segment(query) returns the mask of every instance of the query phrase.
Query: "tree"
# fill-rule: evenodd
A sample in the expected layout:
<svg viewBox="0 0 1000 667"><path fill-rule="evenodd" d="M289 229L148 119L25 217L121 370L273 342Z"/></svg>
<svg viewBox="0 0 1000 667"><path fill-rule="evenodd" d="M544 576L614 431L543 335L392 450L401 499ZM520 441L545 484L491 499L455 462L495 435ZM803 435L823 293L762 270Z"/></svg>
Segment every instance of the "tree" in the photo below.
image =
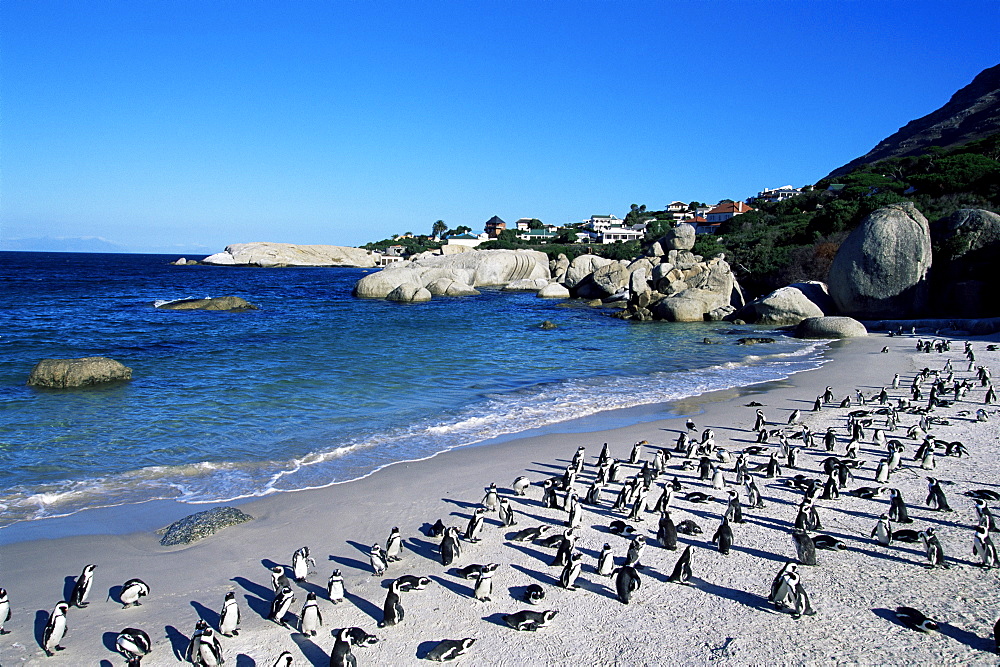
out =
<svg viewBox="0 0 1000 667"><path fill-rule="evenodd" d="M465 234L472 231L471 227L462 225L447 233L449 236L454 235L460 235Z"/></svg>
<svg viewBox="0 0 1000 667"><path fill-rule="evenodd" d="M437 220L432 227L432 237L438 237L445 232L448 228L443 220Z"/></svg>
<svg viewBox="0 0 1000 667"><path fill-rule="evenodd" d="M540 229L544 227L544 223L538 219L532 218L528 223L529 229Z"/></svg>

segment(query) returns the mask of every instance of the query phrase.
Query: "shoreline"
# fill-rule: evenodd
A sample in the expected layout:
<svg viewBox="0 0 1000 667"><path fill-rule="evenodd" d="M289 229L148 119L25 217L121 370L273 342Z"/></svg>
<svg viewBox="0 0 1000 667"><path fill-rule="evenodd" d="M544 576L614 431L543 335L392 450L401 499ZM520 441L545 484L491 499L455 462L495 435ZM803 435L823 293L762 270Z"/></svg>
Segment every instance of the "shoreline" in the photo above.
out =
<svg viewBox="0 0 1000 667"><path fill-rule="evenodd" d="M1000 605L997 574L967 566L971 508L955 487L948 492L962 528L941 523L947 553L962 563L948 571L926 571L913 544L883 549L860 537L873 523L862 511L868 501L849 497L820 505L830 533L852 542L849 552L821 553L821 568L809 568L804 580L820 616L796 621L759 601L779 565L794 554L787 535L777 541L771 532L785 529L794 514L794 493L771 480L760 480L769 508L749 512L751 523L737 529L736 553L722 557L707 542L725 506L719 502L700 508L675 498L676 518L695 518L707 534L680 540L694 547L696 586L678 586L664 581L679 554L655 546L656 515L649 513L639 529L652 537L644 557L643 586L630 606L617 601L612 583L593 573L593 561L602 542L612 543L620 559L627 542L602 528L611 518L625 518L609 509L616 484L604 492L602 507L588 509L579 547L584 555L582 591L566 592L556 585L559 569L547 567L553 552L508 541L493 515L481 543L467 544L458 564L501 562L492 602L473 601L469 583L455 577L437 561L436 540L426 538L420 528L440 518L462 529L491 481L508 497L510 481L522 473L534 481L527 498L511 497L521 528L541 523L558 526L566 514L541 507L538 481L559 474L579 444L586 446L588 470L605 440L616 458L626 458L633 442L648 439L644 460L659 446L670 450L687 416L716 431L718 441L732 451L743 447L754 416L747 399L762 401L773 424L783 424L794 407L802 408L805 422L839 420L844 411L806 412L827 383L841 396L859 387L869 395L898 372L912 375L923 359L939 368L944 356L915 355L912 338L874 335L833 344L821 354L830 361L782 380L714 392L672 403L671 416L605 431L551 433L453 449L421 461L392 464L364 478L316 490L282 493L237 504L256 519L185 547L162 548L152 532L35 539L0 545L0 559L14 614L0 648L1 664L119 664L122 658L110 651L107 636L128 625L148 631L155 648L144 664L174 664L199 616L213 624L226 591L235 590L243 612L243 633L223 643L226 659L240 665L271 665L281 650L291 650L301 664L326 665L333 642L329 630L356 624L383 639L375 647L353 649L360 664L415 664L427 641L467 636L479 639L463 664L655 663L672 652L676 663L754 664L769 659L781 664L901 662L898 651L906 649L906 662L996 663L983 644ZM318 564L308 583L295 585L297 614L308 590L318 591L326 622L318 637L308 638L267 621L270 564L288 564L292 551L308 544ZM99 563L92 603L86 610L71 610L65 651L46 659L32 632L87 562ZM919 635L871 612L909 603L934 616L931 604L948 608L959 603L976 607L957 638ZM553 628L520 634L498 622L499 614L526 608L512 597L531 582L542 582L548 594L540 609L559 609ZM434 583L427 590L403 594L407 617L399 627L377 629L387 579L406 573L429 575ZM393 525L404 535L404 560L379 578L372 577L366 551L373 542L383 543ZM982 481L997 470L997 452L971 443L974 460L938 457L943 478L971 464ZM129 610L103 600L107 590L135 576L144 579L153 591L143 606ZM919 472L892 480L904 488L913 515L923 524L940 516L923 510L919 488L926 487ZM324 580L334 566L343 571L349 599L336 607L325 599ZM680 474L688 490L704 486L676 468L677 459L668 462L667 478ZM871 464L858 474L857 485L869 484ZM872 581L871 562L890 569ZM950 356L964 370L959 342ZM182 516L209 507L183 505ZM855 643L838 639L844 632L854 632ZM989 365L997 353L983 353L981 363ZM861 458L877 456L866 442ZM822 457L809 455L809 473Z"/></svg>

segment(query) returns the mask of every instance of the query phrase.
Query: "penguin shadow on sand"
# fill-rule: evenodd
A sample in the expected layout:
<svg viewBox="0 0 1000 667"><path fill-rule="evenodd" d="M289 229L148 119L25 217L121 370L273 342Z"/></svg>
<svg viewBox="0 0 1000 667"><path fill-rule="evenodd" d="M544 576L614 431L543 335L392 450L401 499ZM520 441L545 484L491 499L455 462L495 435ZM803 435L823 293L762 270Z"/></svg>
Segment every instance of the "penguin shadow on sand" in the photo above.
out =
<svg viewBox="0 0 1000 667"><path fill-rule="evenodd" d="M328 559L346 567L350 567L364 571L371 571L371 566L368 560L363 561L346 557L330 555ZM371 545L364 545L358 542L351 540L347 540L347 544L356 549L367 557L371 549Z"/></svg>
<svg viewBox="0 0 1000 667"><path fill-rule="evenodd" d="M38 610L35 615L34 626L34 634L36 642L40 648L44 646L44 632L50 615L48 611L44 610Z"/></svg>
<svg viewBox="0 0 1000 667"><path fill-rule="evenodd" d="M474 509L480 507L480 503L460 500L449 498L442 498L441 501L455 505L461 509ZM456 513L452 512L451 515L460 516Z"/></svg>
<svg viewBox="0 0 1000 667"><path fill-rule="evenodd" d="M529 547L525 543L513 542L506 542L507 546L512 548L536 559L546 564L547 565L553 558L555 554L554 552L550 555L537 549Z"/></svg>
<svg viewBox="0 0 1000 667"><path fill-rule="evenodd" d="M438 544L425 539L413 538L412 537L405 540L404 543L413 553L428 560L439 562L440 560L439 554L440 548Z"/></svg>
<svg viewBox="0 0 1000 667"><path fill-rule="evenodd" d="M501 612L498 612L481 618L482 620L488 622L506 629L511 630L510 626L502 619L505 613ZM436 645L437 642L432 642Z"/></svg>
<svg viewBox="0 0 1000 667"><path fill-rule="evenodd" d="M102 642L105 648L110 651L117 654L116 644L118 633L109 631L102 634Z"/></svg>
<svg viewBox="0 0 1000 667"><path fill-rule="evenodd" d="M114 667L112 662L108 660L102 660L98 663L98 667Z"/></svg>
<svg viewBox="0 0 1000 667"><path fill-rule="evenodd" d="M296 632L291 635L293 641L302 653L303 657L307 660L309 664L315 667L327 667L330 663L330 658L324 650L308 637L300 633Z"/></svg>
<svg viewBox="0 0 1000 667"><path fill-rule="evenodd" d="M270 614L271 601L274 597L274 592L268 587L258 584L238 575L230 580L242 587L248 594L244 596L248 606L254 613L266 617Z"/></svg>
<svg viewBox="0 0 1000 667"><path fill-rule="evenodd" d="M768 613L776 613L772 606L764 596L759 595L746 591L719 585L697 577L692 577L691 582L695 587L707 593L736 602L752 609Z"/></svg>
<svg viewBox="0 0 1000 667"><path fill-rule="evenodd" d="M383 619L383 612L382 608L363 598L351 592L345 590L344 597L347 601L354 605L358 610L372 618L375 622L380 623Z"/></svg>
<svg viewBox="0 0 1000 667"><path fill-rule="evenodd" d="M120 597L121 594L124 589L124 585L115 585L108 589L107 599L115 602L122 605Z"/></svg>
<svg viewBox="0 0 1000 667"><path fill-rule="evenodd" d="M203 604L197 601L191 601L190 604L194 608L200 619L205 620L212 628L217 628L219 624L219 612L210 609Z"/></svg>
<svg viewBox="0 0 1000 667"><path fill-rule="evenodd" d="M557 578L539 570L533 570L517 564L511 564L510 567L514 570L531 577L540 583L550 586L559 586L560 582Z"/></svg>
<svg viewBox="0 0 1000 667"><path fill-rule="evenodd" d="M474 595L474 590L472 587L466 586L437 575L431 575L429 578L444 588L461 597L466 598L470 598Z"/></svg>
<svg viewBox="0 0 1000 667"><path fill-rule="evenodd" d="M236 660L235 667L257 667L257 663L254 659L249 656L242 653L237 655ZM324 665L328 663L319 663Z"/></svg>
<svg viewBox="0 0 1000 667"><path fill-rule="evenodd" d="M918 561L908 558L902 558L889 551L876 551L860 547L849 547L849 550L855 551L866 556L881 559L894 561L906 564L914 564ZM916 557L924 554L915 550L902 548L899 542L895 542L894 546L886 548L896 551L902 550Z"/></svg>
<svg viewBox="0 0 1000 667"><path fill-rule="evenodd" d="M73 589L74 590L77 577L71 575L65 577L64 582L64 586L62 600L70 601Z"/></svg>
<svg viewBox="0 0 1000 667"><path fill-rule="evenodd" d="M174 626L168 624L164 629L165 635L170 643L172 653L175 659L179 661L184 661L186 652L190 639Z"/></svg>

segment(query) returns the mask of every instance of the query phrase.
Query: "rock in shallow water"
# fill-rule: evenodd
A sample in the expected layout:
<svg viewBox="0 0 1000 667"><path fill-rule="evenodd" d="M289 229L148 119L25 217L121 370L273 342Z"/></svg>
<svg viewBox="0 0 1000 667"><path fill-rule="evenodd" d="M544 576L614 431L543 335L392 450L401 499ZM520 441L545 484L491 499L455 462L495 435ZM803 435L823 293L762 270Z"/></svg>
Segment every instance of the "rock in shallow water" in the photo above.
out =
<svg viewBox="0 0 1000 667"><path fill-rule="evenodd" d="M163 535L160 541L161 546L172 546L184 544L189 544L211 535L224 528L250 521L253 517L233 507L218 507L210 510L196 513L180 519L161 531Z"/></svg>
<svg viewBox="0 0 1000 667"><path fill-rule="evenodd" d="M43 359L36 364L30 374L27 385L51 388L72 388L131 379L132 370L115 360L104 357L87 357L71 359Z"/></svg>

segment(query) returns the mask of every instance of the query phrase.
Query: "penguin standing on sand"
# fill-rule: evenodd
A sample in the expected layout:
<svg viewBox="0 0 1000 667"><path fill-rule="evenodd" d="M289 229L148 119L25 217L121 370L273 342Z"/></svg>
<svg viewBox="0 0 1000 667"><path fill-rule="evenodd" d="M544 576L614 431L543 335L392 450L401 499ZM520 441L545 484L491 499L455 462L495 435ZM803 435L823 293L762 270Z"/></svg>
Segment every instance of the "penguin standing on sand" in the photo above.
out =
<svg viewBox="0 0 1000 667"><path fill-rule="evenodd" d="M606 466L610 459L609 451L609 447L607 442L605 442L600 453L598 457L597 463L597 467L601 467Z"/></svg>
<svg viewBox="0 0 1000 667"><path fill-rule="evenodd" d="M1000 529L1000 525L989 507L986 500L977 497L974 502L979 525L986 525L989 532L996 532Z"/></svg>
<svg viewBox="0 0 1000 667"><path fill-rule="evenodd" d="M560 583L563 588L567 590L577 590L576 581L582 570L582 562L583 555L578 552L574 552L569 558L563 569L560 578Z"/></svg>
<svg viewBox="0 0 1000 667"><path fill-rule="evenodd" d="M499 497L496 483L494 482L486 489L486 493L481 503L487 511L493 511L497 510Z"/></svg>
<svg viewBox="0 0 1000 667"><path fill-rule="evenodd" d="M834 402L834 395L833 390L831 386L827 386L824 392L823 397L823 401L826 403L830 403Z"/></svg>
<svg viewBox="0 0 1000 667"><path fill-rule="evenodd" d="M56 604L54 609L51 613L44 629L42 640L42 647L47 655L50 657L54 655L54 651L60 651L65 649L60 644L65 635L66 629L66 614L69 608L68 602L61 601Z"/></svg>
<svg viewBox="0 0 1000 667"><path fill-rule="evenodd" d="M724 516L719 527L712 538L712 543L718 545L718 552L724 555L728 555L733 542L733 534L728 517Z"/></svg>
<svg viewBox="0 0 1000 667"><path fill-rule="evenodd" d="M387 540L385 551L386 563L397 562L401 560L402 546L402 538L398 527L393 527Z"/></svg>
<svg viewBox="0 0 1000 667"><path fill-rule="evenodd" d="M224 664L224 659L222 652L221 645L218 638L210 627L205 627L200 638L199 647L200 664L209 667L213 667Z"/></svg>
<svg viewBox="0 0 1000 667"><path fill-rule="evenodd" d="M77 579L75 583L68 602L71 606L79 608L85 608L89 603L86 601L92 588L94 571L98 565L95 564L88 564L83 569L82 573Z"/></svg>
<svg viewBox="0 0 1000 667"><path fill-rule="evenodd" d="M498 568L494 565L488 565L479 568L473 594L476 599L482 601L491 601L493 586L493 573Z"/></svg>
<svg viewBox="0 0 1000 667"><path fill-rule="evenodd" d="M574 550L577 537L571 528L563 532L555 557L549 565L554 567L559 566L565 566Z"/></svg>
<svg viewBox="0 0 1000 667"><path fill-rule="evenodd" d="M310 564L315 568L316 562L310 555L308 546L303 546L294 552L292 558L292 567L294 579L298 582L304 582L308 574Z"/></svg>
<svg viewBox="0 0 1000 667"><path fill-rule="evenodd" d="M356 667L357 663L356 659L352 652L350 637L351 628L343 628L336 632L335 644L332 651L330 661L330 667Z"/></svg>
<svg viewBox="0 0 1000 667"><path fill-rule="evenodd" d="M141 606L139 600L149 594L150 590L147 584L140 579L136 578L128 580L123 586L119 597L124 609L133 606Z"/></svg>
<svg viewBox="0 0 1000 667"><path fill-rule="evenodd" d="M465 533L465 539L471 542L480 542L480 538L485 522L485 508L476 508L471 517Z"/></svg>
<svg viewBox="0 0 1000 667"><path fill-rule="evenodd" d="M912 519L909 518L907 509L901 493L897 488L890 488L890 507L888 515L889 519L897 523L912 523Z"/></svg>
<svg viewBox="0 0 1000 667"><path fill-rule="evenodd" d="M813 566L817 565L815 545L812 539L805 530L799 529L794 529L792 533L793 541L795 545L799 563L803 565Z"/></svg>
<svg viewBox="0 0 1000 667"><path fill-rule="evenodd" d="M835 449L836 441L836 435L834 427L829 427L826 432L824 436L824 445L827 452L831 452Z"/></svg>
<svg viewBox="0 0 1000 667"><path fill-rule="evenodd" d="M763 411L757 408L756 413L756 419L752 430L758 432L762 430L766 424L766 420Z"/></svg>
<svg viewBox="0 0 1000 667"><path fill-rule="evenodd" d="M932 509L939 511L952 512L938 479L931 477L927 477L928 483L928 495L925 504Z"/></svg>
<svg viewBox="0 0 1000 667"><path fill-rule="evenodd" d="M305 603L301 611L299 618L299 623L300 631L303 635L310 636L316 636L323 622L317 599L316 593L309 592Z"/></svg>
<svg viewBox="0 0 1000 667"><path fill-rule="evenodd" d="M231 591L226 594L223 607L219 615L219 633L226 637L230 637L238 635L240 622L240 610L237 603L234 592Z"/></svg>
<svg viewBox="0 0 1000 667"><path fill-rule="evenodd" d="M290 586L290 583L285 573L284 567L277 565L271 568L271 574L272 590L276 593L284 587Z"/></svg>
<svg viewBox="0 0 1000 667"><path fill-rule="evenodd" d="M926 556L931 567L949 567L945 561L945 557L943 549L933 527L929 527L918 533L924 544L925 548Z"/></svg>
<svg viewBox="0 0 1000 667"><path fill-rule="evenodd" d="M445 531L440 547L441 556L443 565L447 566L452 564L461 554L461 549L458 536L457 529L453 527L448 527Z"/></svg>
<svg viewBox="0 0 1000 667"><path fill-rule="evenodd" d="M200 664L201 658L201 648L200 650L201 639L208 626L207 622L200 618L196 623L192 636L186 648L184 659L193 664Z"/></svg>
<svg viewBox="0 0 1000 667"><path fill-rule="evenodd" d="M530 480L524 476L518 476L512 484L512 488L516 496L525 496L527 488L530 486Z"/></svg>
<svg viewBox="0 0 1000 667"><path fill-rule="evenodd" d="M403 620L404 615L404 611L400 601L399 588L398 581L395 580L391 582L383 607L383 621L379 623L379 627L383 627L394 626Z"/></svg>
<svg viewBox="0 0 1000 667"><path fill-rule="evenodd" d="M677 546L677 532L676 527L672 520L668 511L664 510L659 520L657 534L657 539L662 547L669 550L676 550Z"/></svg>
<svg viewBox="0 0 1000 667"><path fill-rule="evenodd" d="M498 513L500 521L504 527L510 527L517 524L515 517L514 511L508 499L502 497L499 501Z"/></svg>
<svg viewBox="0 0 1000 667"><path fill-rule="evenodd" d="M643 566L639 564L642 555L646 544L646 539L644 535L638 535L632 539L629 545L626 556L626 566L634 567L641 570Z"/></svg>
<svg viewBox="0 0 1000 667"><path fill-rule="evenodd" d="M688 545L677 562L668 580L673 583L686 584L692 579L692 557L691 546Z"/></svg>
<svg viewBox="0 0 1000 667"><path fill-rule="evenodd" d="M875 539L883 546L890 546L892 541L892 528L887 514L882 514L871 534L871 537Z"/></svg>
<svg viewBox="0 0 1000 667"><path fill-rule="evenodd" d="M345 590L343 577L339 569L334 569L329 578L327 584L328 599L335 605L344 600L345 594Z"/></svg>
<svg viewBox="0 0 1000 667"><path fill-rule="evenodd" d="M286 586L276 593L272 602L268 618L275 623L291 628L291 626L284 619L295 600L291 587Z"/></svg>
<svg viewBox="0 0 1000 667"><path fill-rule="evenodd" d="M626 565L619 568L615 571L616 575L615 585L617 594L620 601L624 604L629 604L633 593L641 587L641 580L638 573L634 567Z"/></svg>
<svg viewBox="0 0 1000 667"><path fill-rule="evenodd" d="M980 559L982 567L987 568L1000 567L1000 559L998 555L997 549L990 535L986 525L980 524L975 530L973 549L973 555Z"/></svg>
<svg viewBox="0 0 1000 667"><path fill-rule="evenodd" d="M5 630L4 626L6 622L10 621L11 617L11 609L7 591L3 588L0 588L0 635L9 634L10 630Z"/></svg>
<svg viewBox="0 0 1000 667"><path fill-rule="evenodd" d="M373 572L373 576L380 576L384 574L387 568L387 562L384 552L379 544L373 544L369 553L370 562Z"/></svg>
<svg viewBox="0 0 1000 667"><path fill-rule="evenodd" d="M125 628L116 636L115 646L116 650L124 656L128 661L128 667L139 667L143 657L150 653L152 646L151 641L147 633L140 629L134 628Z"/></svg>
<svg viewBox="0 0 1000 667"><path fill-rule="evenodd" d="M605 543L598 557L598 561L596 569L597 573L602 576L611 576L614 570L614 559L611 545L609 543Z"/></svg>
<svg viewBox="0 0 1000 667"><path fill-rule="evenodd" d="M755 509L761 509L766 507L759 490L752 475L748 474L745 484L747 491L748 507Z"/></svg>

